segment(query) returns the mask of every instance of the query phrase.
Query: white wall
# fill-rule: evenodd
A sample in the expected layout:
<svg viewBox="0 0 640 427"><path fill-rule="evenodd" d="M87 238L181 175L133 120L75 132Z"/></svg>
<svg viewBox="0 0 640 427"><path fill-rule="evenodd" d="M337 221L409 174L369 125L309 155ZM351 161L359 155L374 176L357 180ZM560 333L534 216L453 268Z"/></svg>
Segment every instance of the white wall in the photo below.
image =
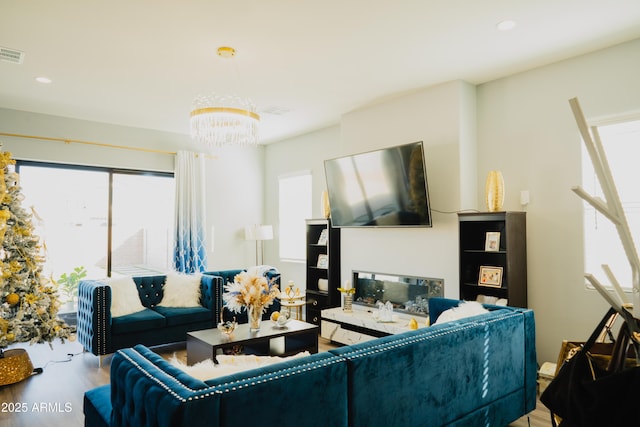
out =
<svg viewBox="0 0 640 427"><path fill-rule="evenodd" d="M505 209L520 211L519 190L530 190L531 203L527 208L529 306L535 310L539 361L555 361L563 339L585 340L608 307L596 291L586 289L584 283L582 202L569 188L581 183L581 139L568 103L569 98L578 97L587 120L640 112L640 40L547 66L478 86L478 183L482 184L488 170L498 169L503 172L506 190ZM598 271L593 272L606 282L605 276ZM482 195L483 187L479 184L477 193Z"/></svg>
<svg viewBox="0 0 640 427"><path fill-rule="evenodd" d="M5 133L88 141L104 144L119 145L170 151L189 148L190 141L187 136L156 131L66 118L6 109L0 109L0 132ZM11 151L14 158L25 160L38 160L61 163L162 171L173 171L174 156L170 155L117 149L72 143L68 144L61 142L0 136L4 151Z"/></svg>
<svg viewBox="0 0 640 427"><path fill-rule="evenodd" d="M216 159L207 161L207 221L209 232L208 240L211 240L211 227L214 227L213 238L214 252L208 252L208 267L213 270L245 268L256 264L256 248L255 241L244 241L244 226L265 223L263 215L264 211L263 179L264 175L264 147L257 148L227 148L220 150ZM210 241L209 251L212 249Z"/></svg>
<svg viewBox="0 0 640 427"><path fill-rule="evenodd" d="M292 279L301 288L306 289L305 263L283 262L279 260L279 245L278 234L279 229L278 212L278 177L284 175L302 171L311 171L313 193L312 200L312 218L322 218L321 209L321 194L325 188L324 159L340 156L340 130L338 126L334 126L267 146L265 156L265 213L266 223L274 225L274 240L265 242L265 264L277 266L282 274L283 284Z"/></svg>
<svg viewBox="0 0 640 427"><path fill-rule="evenodd" d="M503 172L506 187L505 210L527 210L528 300L536 315L538 358L540 362L555 361L563 339L584 340L606 310L606 304L596 292L585 288L583 274L582 201L569 190L581 180L581 141L567 100L578 96L588 120L640 112L640 39L622 45L536 69L477 86L454 82L427 89L344 115L340 125L340 146L327 145L318 132L267 146L268 168L309 162L308 153L326 158L424 139L432 207L441 211L472 209L484 210L484 183L489 170L498 169ZM458 297L457 215L434 213L434 229L374 229L342 229L342 279L355 269L444 277L447 296ZM531 202L526 208L519 204L520 190L530 190ZM321 189L314 188L314 201L319 199ZM267 174L267 189L274 176ZM276 158L286 154L286 161L281 162Z"/></svg>
<svg viewBox="0 0 640 427"><path fill-rule="evenodd" d="M349 279L353 270L360 270L444 278L447 296L458 297L457 230L457 211L476 202L476 182L475 156L467 155L475 153L475 88L463 82L451 82L345 114L340 125L268 145L266 150L265 189L267 199L266 216L269 223L277 224L277 179L279 175L304 170L311 170L313 179L313 217L320 217L321 192L326 188L323 163L324 159L417 141L424 141L430 195L433 208L448 213L433 212L433 228L389 228L364 229L342 228L341 233L341 275L343 281ZM267 242L267 263L278 267L286 280L293 280L302 287L306 287L304 264L283 262L278 259L277 232L275 241Z"/></svg>
<svg viewBox="0 0 640 427"><path fill-rule="evenodd" d="M468 203L475 191L475 179L461 163L465 157L461 153L462 146L472 150L475 142L471 137L475 128L474 114L461 114L475 109L474 88L465 83L457 81L429 88L376 105L345 114L341 123L341 154L350 154L423 140L431 205L433 210L433 228L342 228L341 243L342 281L350 278L352 270L356 270L439 278L445 279L445 296L458 297L457 229L458 225L456 211L461 210L463 200Z"/></svg>
<svg viewBox="0 0 640 427"><path fill-rule="evenodd" d="M244 241L244 225L263 222L263 199L262 195L264 159L264 147L254 149L221 149L216 154L216 158L207 159L207 196L208 264L210 269L241 268L255 264L255 243ZM71 139L169 151L186 150L199 152L204 150L185 135L85 121L5 109L0 109L0 132L5 133ZM3 150L11 152L16 159L157 171L174 171L174 155L160 154L78 144L0 136ZM213 226L216 232L211 232Z"/></svg>

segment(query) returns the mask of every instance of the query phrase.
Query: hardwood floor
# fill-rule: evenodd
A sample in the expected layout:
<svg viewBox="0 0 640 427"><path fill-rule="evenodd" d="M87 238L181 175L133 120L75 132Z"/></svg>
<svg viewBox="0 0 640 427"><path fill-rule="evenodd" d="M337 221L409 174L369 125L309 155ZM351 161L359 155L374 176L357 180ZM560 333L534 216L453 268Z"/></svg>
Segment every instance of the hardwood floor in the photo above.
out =
<svg viewBox="0 0 640 427"><path fill-rule="evenodd" d="M28 351L34 367L43 367L43 372L19 383L0 387L0 426L7 427L75 427L84 425L83 405L83 394L87 390L109 382L109 374L110 356L104 359L102 368L98 368L98 358L88 353L83 353L80 345L74 341L63 344L55 343L52 350L47 343L30 346L26 344L20 346ZM551 427L549 411L539 402L537 409L513 423L509 427ZM171 357L175 353L178 357L186 360L186 352L184 343L155 348L164 357ZM329 342L319 337L319 351L325 351L334 346Z"/></svg>

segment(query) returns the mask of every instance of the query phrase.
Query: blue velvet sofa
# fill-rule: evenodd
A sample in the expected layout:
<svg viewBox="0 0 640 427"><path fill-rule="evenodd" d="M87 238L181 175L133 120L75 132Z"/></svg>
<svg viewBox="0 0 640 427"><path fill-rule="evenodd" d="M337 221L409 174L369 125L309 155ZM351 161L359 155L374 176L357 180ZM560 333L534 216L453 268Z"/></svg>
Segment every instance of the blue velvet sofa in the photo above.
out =
<svg viewBox="0 0 640 427"><path fill-rule="evenodd" d="M226 319L233 317L224 306L222 296L225 284L243 269L202 273L200 288L200 307L186 308L157 307L163 297L163 287L166 275L134 277L141 303L145 307L144 311L117 317L111 317L111 288L106 282L95 280L84 280L79 283L78 299L77 338L85 350L101 357L115 352L116 350L137 345L153 346L185 341L187 332L215 327L223 312ZM267 319L271 311L279 309L280 304L277 300L263 317ZM239 323L247 323L247 318L245 312L236 316ZM279 281L279 275L272 272L266 275Z"/></svg>
<svg viewBox="0 0 640 427"><path fill-rule="evenodd" d="M186 308L156 307L163 297L163 285L166 279L165 275L134 277L141 303L145 307L144 311L117 317L111 317L111 288L107 283L95 280L84 280L79 283L78 298L77 337L84 349L98 356L103 356L114 352L119 349L141 344L149 346L185 341L187 332L195 330L211 328L216 324L221 308L221 281L212 276L202 275L200 287L200 307Z"/></svg>
<svg viewBox="0 0 640 427"><path fill-rule="evenodd" d="M111 362L111 383L85 392L84 408L85 426L237 426L241 425L350 426L376 427L399 426L490 426L503 427L534 409L536 404L536 370L535 329L533 312L527 309L490 307L489 313L377 339L205 381L194 379L142 345L118 351ZM430 304L430 315L434 320L444 309L457 305L458 301L433 298Z"/></svg>

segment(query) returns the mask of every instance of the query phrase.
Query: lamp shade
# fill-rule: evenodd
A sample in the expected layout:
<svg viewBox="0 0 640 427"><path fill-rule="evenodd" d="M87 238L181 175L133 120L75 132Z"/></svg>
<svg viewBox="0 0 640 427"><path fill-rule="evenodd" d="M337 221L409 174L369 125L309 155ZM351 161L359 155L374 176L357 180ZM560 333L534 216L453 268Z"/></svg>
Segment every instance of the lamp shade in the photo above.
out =
<svg viewBox="0 0 640 427"><path fill-rule="evenodd" d="M256 236L256 240L272 240L273 238L273 227L270 225L261 225L256 227L256 231L255 236Z"/></svg>
<svg viewBox="0 0 640 427"><path fill-rule="evenodd" d="M270 225L251 225L249 226L245 226L245 240L273 240L273 227Z"/></svg>

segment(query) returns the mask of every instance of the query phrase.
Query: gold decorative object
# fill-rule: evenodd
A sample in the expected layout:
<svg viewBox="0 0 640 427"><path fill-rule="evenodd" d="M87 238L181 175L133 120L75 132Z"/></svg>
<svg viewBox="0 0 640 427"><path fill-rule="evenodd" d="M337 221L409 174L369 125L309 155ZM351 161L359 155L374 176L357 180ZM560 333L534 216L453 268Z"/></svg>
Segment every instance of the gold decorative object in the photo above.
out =
<svg viewBox="0 0 640 427"><path fill-rule="evenodd" d="M296 299L300 298L300 291L295 284L294 281L290 280L287 286L284 291L285 294L289 300L290 303L293 303Z"/></svg>
<svg viewBox="0 0 640 427"><path fill-rule="evenodd" d="M328 219L330 216L330 204L329 199L328 192L329 191L325 190L322 193L321 203L322 209L322 214L325 219Z"/></svg>
<svg viewBox="0 0 640 427"><path fill-rule="evenodd" d="M17 383L31 376L34 370L33 366L26 350L22 349L12 349L3 351L3 357L0 357L0 386Z"/></svg>
<svg viewBox="0 0 640 427"><path fill-rule="evenodd" d="M415 330L418 329L418 323L416 319L412 317L409 323L409 327L411 330Z"/></svg>
<svg viewBox="0 0 640 427"><path fill-rule="evenodd" d="M501 211L503 207L504 197L504 181L501 171L493 170L488 173L485 189L486 201L486 205L489 212L494 212Z"/></svg>
<svg viewBox="0 0 640 427"><path fill-rule="evenodd" d="M353 311L352 308L353 296L357 290L351 286L351 282L348 280L344 282L344 287L339 287L337 290L343 294L344 294L344 302L343 311L349 313Z"/></svg>
<svg viewBox="0 0 640 427"><path fill-rule="evenodd" d="M352 307L353 295L349 293L345 293L344 296L344 306L343 311L348 313L353 311Z"/></svg>

